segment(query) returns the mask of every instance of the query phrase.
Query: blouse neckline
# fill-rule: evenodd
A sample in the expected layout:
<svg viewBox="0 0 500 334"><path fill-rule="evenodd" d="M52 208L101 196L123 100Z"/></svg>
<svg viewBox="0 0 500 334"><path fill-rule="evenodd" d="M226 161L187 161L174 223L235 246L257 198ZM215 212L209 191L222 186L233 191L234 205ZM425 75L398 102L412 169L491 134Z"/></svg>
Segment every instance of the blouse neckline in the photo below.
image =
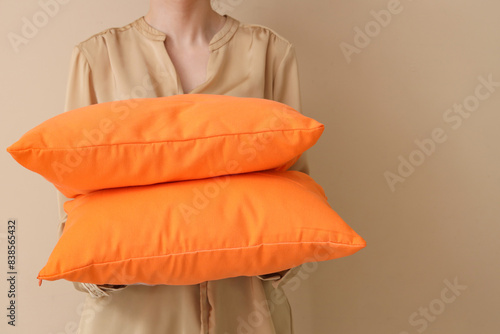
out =
<svg viewBox="0 0 500 334"><path fill-rule="evenodd" d="M226 19L224 24L222 28L213 36L209 44L210 52L220 47L229 41L236 31L239 25L239 21L236 19L229 15L225 14ZM166 37L165 33L155 28L147 23L144 16L140 17L131 24L144 35L150 39L157 41L165 41Z"/></svg>

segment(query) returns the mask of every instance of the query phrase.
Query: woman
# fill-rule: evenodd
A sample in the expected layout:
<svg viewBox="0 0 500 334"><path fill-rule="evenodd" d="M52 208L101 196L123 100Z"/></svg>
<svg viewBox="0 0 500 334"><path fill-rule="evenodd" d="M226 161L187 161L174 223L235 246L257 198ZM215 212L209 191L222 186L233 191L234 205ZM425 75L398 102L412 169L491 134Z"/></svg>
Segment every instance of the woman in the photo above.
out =
<svg viewBox="0 0 500 334"><path fill-rule="evenodd" d="M77 44L73 50L67 88L65 111L93 104L130 98L157 97L193 93L265 98L285 103L300 111L300 97L297 64L293 45L271 29L259 25L243 24L229 15L221 16L211 8L210 0L150 0L150 8L147 14L124 26L106 29ZM261 334L291 334L293 330L290 306L281 286L299 271L300 267L253 277L242 276L184 286L156 285L98 285L74 282L75 289L87 293L78 334L138 334L190 333L216 334L254 333ZM58 191L60 221L58 234L60 238L67 218L62 206L68 199ZM304 153L291 169L309 174L307 159Z"/></svg>

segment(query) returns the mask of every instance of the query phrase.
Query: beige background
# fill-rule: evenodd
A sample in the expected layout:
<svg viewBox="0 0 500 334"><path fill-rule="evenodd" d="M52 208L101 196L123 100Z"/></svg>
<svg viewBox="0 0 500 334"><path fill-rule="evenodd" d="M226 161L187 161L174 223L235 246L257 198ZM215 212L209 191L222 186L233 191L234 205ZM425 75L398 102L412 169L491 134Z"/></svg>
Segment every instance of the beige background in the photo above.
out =
<svg viewBox="0 0 500 334"><path fill-rule="evenodd" d="M287 290L293 309L295 327L298 334L330 334L499 333L499 249L500 131L500 87L479 89L481 100L473 98L481 76L500 83L499 2L489 0L380 1L219 0L219 12L229 14L243 22L262 24L275 30L295 44L299 63L304 113L325 124L325 132L316 145L310 149L311 175L326 191L330 204L368 243L367 248L350 257L320 263L304 273L297 288ZM2 184L0 196L1 285L1 333L74 333L84 296L67 281L46 282L38 288L36 276L45 263L56 241L57 209L55 188L41 177L21 167L5 152L5 148L31 128L62 111L72 45L106 28L125 25L147 12L149 1L66 1L39 31L15 52L7 37L9 33L20 34L24 16L29 21L43 9L37 0L0 2L0 16L2 24L1 55L1 170ZM6 326L6 222L9 217L18 219L18 272L17 327ZM421 159L415 140L429 140L435 128L441 129L442 142L435 142L435 151L419 161L413 172L391 189L385 177L386 172L398 173L399 159ZM454 105L468 103L471 110L475 101L480 105L459 125L443 118ZM389 8L393 11L390 22L381 27L371 13ZM356 36L356 27L372 29L369 43ZM348 44L359 48L348 60L340 48ZM455 281L463 288L455 294L446 285Z"/></svg>

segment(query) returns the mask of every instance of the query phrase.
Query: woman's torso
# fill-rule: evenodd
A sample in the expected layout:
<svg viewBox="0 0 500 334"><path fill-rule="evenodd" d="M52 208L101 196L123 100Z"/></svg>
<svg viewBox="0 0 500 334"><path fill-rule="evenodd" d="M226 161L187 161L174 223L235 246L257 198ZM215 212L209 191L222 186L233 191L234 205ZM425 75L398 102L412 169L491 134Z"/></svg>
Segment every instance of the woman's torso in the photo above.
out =
<svg viewBox="0 0 500 334"><path fill-rule="evenodd" d="M270 29L257 25L243 24L228 15L223 27L212 39L209 46L205 80L192 78L187 85L195 87L185 93L178 75L165 47L165 34L149 25L142 17L122 27L107 29L90 37L78 45L81 52L80 64L90 75L89 98L80 98L83 92L75 91L79 85L69 86L66 110L77 108L81 100L96 103L133 98L156 97L188 93L215 94L272 99L285 103L300 111L298 78L285 60L290 51L290 43ZM293 334L290 307L281 287L275 284L280 276L255 277L237 277L187 286L162 286L148 287L140 285L133 285L111 293L109 297L95 298L87 296L84 312L93 313L92 317L82 317L79 329L80 334L104 332L109 334L144 333L181 333L226 334L240 332L252 332L262 334ZM292 277L291 272L281 279L280 285ZM292 75L285 75L285 71L291 71Z"/></svg>

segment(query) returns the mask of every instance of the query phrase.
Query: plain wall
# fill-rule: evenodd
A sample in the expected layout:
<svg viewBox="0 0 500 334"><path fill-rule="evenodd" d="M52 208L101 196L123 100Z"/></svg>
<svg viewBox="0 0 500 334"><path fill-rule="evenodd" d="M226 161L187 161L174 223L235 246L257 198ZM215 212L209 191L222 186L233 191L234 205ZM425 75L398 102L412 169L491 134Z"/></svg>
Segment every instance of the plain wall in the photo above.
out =
<svg viewBox="0 0 500 334"><path fill-rule="evenodd" d="M316 145L309 150L312 177L324 188L331 206L356 231L367 240L368 246L353 256L309 265L298 286L286 289L293 309L296 334L331 334L498 333L500 329L499 310L500 282L499 250L500 144L500 45L498 36L500 3L491 0L393 1L308 1L220 0L216 8L244 22L268 26L295 44L299 65L304 113L325 124L325 131ZM1 52L1 153L0 232L2 333L74 333L85 295L67 281L47 282L38 288L36 277L57 241L58 218L55 188L40 176L19 166L4 149L24 133L62 110L72 46L105 28L122 26L145 14L149 1L68 1L16 52L9 41L9 33L20 34L24 18L30 21L43 9L39 1L0 2L2 27ZM8 218L17 218L18 258L17 328L7 326L6 235ZM494 82L488 87L478 87L484 80ZM462 114L454 111L461 106Z"/></svg>

